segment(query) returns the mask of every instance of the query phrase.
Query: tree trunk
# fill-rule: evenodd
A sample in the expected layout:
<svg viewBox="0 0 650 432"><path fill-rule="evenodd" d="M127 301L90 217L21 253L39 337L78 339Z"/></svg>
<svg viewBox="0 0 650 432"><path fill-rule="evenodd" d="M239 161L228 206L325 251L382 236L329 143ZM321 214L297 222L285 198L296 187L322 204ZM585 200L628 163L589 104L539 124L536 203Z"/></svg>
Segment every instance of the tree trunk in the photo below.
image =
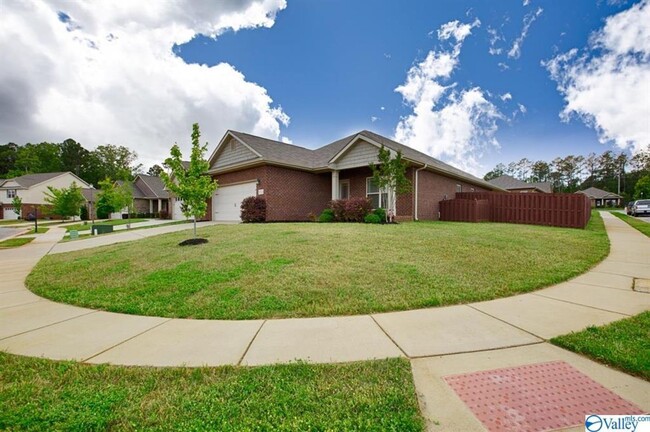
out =
<svg viewBox="0 0 650 432"><path fill-rule="evenodd" d="M196 223L196 218L195 216L193 220L194 228L194 238L197 238Z"/></svg>

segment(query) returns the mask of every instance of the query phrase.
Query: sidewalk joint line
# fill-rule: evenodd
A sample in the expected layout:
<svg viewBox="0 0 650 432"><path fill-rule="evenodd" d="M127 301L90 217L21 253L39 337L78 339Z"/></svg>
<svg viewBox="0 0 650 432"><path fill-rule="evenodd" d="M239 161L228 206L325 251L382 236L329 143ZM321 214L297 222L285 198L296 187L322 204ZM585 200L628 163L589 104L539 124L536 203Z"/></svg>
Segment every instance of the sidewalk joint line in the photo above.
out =
<svg viewBox="0 0 650 432"><path fill-rule="evenodd" d="M591 309L603 311L616 314L623 315L629 317L633 315L629 314L606 309L601 308L583 304L563 299L560 299L539 293L531 292L530 294L547 299L554 300L574 305L585 307Z"/></svg>
<svg viewBox="0 0 650 432"><path fill-rule="evenodd" d="M494 319L520 330L541 340L541 341L545 341L546 339L529 331L525 329L515 325L509 322L492 315L479 309L470 304L465 305Z"/></svg>
<svg viewBox="0 0 650 432"><path fill-rule="evenodd" d="M39 330L72 320L95 313L100 312L96 310L90 310L90 312L85 313L59 321L51 323L38 327L8 336L0 338L0 341L18 336L35 331Z"/></svg>
<svg viewBox="0 0 650 432"><path fill-rule="evenodd" d="M141 332L133 336L123 340L114 345L111 346L85 359L81 360L82 363L84 363L91 359L100 355L110 350L146 333L172 320L174 318L168 318L168 319Z"/></svg>
<svg viewBox="0 0 650 432"><path fill-rule="evenodd" d="M414 360L441 357L451 356L455 355L477 353L495 351L503 350L521 347L531 346L535 345L548 343L548 341L540 340L540 341L504 346L500 347L488 348L483 349L462 351L446 353L427 355L423 355L413 356L409 359Z"/></svg>
<svg viewBox="0 0 650 432"><path fill-rule="evenodd" d="M0 310L2 310L17 307L35 303L45 300L41 298L38 298L40 299L28 301L23 303L11 305L9 306L0 306Z"/></svg>
<svg viewBox="0 0 650 432"><path fill-rule="evenodd" d="M599 285L590 283L578 282L573 282L569 281L570 283L580 285L591 287L595 287L611 289L622 291L633 291L632 285L628 288L620 288L608 286ZM629 277L633 280L635 278Z"/></svg>
<svg viewBox="0 0 650 432"><path fill-rule="evenodd" d="M262 324L260 326L257 330L253 337L248 344L244 352L237 363L237 366L241 366L241 364L247 353L260 332L262 328L266 323L269 320L263 320Z"/></svg>
<svg viewBox="0 0 650 432"><path fill-rule="evenodd" d="M372 314L368 315L378 327L400 351L408 359L414 358L410 356L405 352L405 351L388 333L384 328L380 325Z"/></svg>

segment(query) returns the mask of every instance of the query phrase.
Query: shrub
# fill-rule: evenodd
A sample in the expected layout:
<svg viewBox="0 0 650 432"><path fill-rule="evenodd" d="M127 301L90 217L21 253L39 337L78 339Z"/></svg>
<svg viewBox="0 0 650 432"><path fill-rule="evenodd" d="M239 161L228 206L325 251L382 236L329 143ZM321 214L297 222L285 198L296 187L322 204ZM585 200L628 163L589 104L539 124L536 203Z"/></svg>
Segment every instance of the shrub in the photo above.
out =
<svg viewBox="0 0 650 432"><path fill-rule="evenodd" d="M380 219L380 223L382 223L382 224L386 222L386 213L385 209L381 208L378 208L374 210L374 214L378 216Z"/></svg>
<svg viewBox="0 0 650 432"><path fill-rule="evenodd" d="M363 222L365 217L371 210L372 206L371 201L367 198L351 198L346 200L335 200L331 202L331 207L334 213L334 220L344 222Z"/></svg>
<svg viewBox="0 0 650 432"><path fill-rule="evenodd" d="M323 210L318 219L319 222L332 222L336 219L335 218L333 210L328 208L328 209Z"/></svg>
<svg viewBox="0 0 650 432"><path fill-rule="evenodd" d="M86 206L82 206L80 209L80 219L84 221L90 220L89 219L89 212L87 207Z"/></svg>
<svg viewBox="0 0 650 432"><path fill-rule="evenodd" d="M382 221L378 215L374 213L370 213L365 216L364 221L365 223L374 224L380 224Z"/></svg>
<svg viewBox="0 0 650 432"><path fill-rule="evenodd" d="M245 223L257 223L266 221L266 200L262 197L253 196L243 199L240 209L241 209L241 220Z"/></svg>

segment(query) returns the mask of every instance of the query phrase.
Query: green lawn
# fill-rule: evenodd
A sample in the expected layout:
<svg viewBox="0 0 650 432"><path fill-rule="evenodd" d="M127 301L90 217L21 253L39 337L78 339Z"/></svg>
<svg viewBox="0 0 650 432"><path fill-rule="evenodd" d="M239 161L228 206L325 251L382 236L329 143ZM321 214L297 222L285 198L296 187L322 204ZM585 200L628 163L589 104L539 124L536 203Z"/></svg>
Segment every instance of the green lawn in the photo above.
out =
<svg viewBox="0 0 650 432"><path fill-rule="evenodd" d="M35 232L34 228L31 228L31 230L23 235L42 234L47 233L49 230L49 228L45 227L40 227L39 225L37 232Z"/></svg>
<svg viewBox="0 0 650 432"><path fill-rule="evenodd" d="M136 227L131 228L130 231L134 231L161 227L181 224L188 223L191 221L181 220L174 221L169 221L171 222L156 225L152 225ZM67 242L74 241L91 238L92 237L90 232L82 232L78 237L73 239L68 236L64 236L59 242ZM120 231L115 231L111 233L101 234L102 237L122 232L124 231L118 230Z"/></svg>
<svg viewBox="0 0 650 432"><path fill-rule="evenodd" d="M638 218L633 217L617 212L613 212L612 214L627 223L631 226L647 236L650 237L650 223L645 222L637 219Z"/></svg>
<svg viewBox="0 0 650 432"><path fill-rule="evenodd" d="M132 219L117 219L102 221L96 221L95 225L96 224L117 226L118 225L132 224L149 220L150 219L138 218L134 218ZM76 230L79 231L90 230L92 225L91 221L85 221L85 223L80 223L66 226L66 231Z"/></svg>
<svg viewBox="0 0 650 432"><path fill-rule="evenodd" d="M0 241L0 248L12 248L22 246L34 240L34 238L33 237L29 238L30 237L14 237L16 238L9 239L2 241Z"/></svg>
<svg viewBox="0 0 650 432"><path fill-rule="evenodd" d="M400 359L332 365L309 365L304 363L251 368L237 367L203 368L154 368L90 365L24 357L0 353L0 430L54 430L87 431L101 430L192 431L420 431L424 429L424 421L420 415L408 360Z"/></svg>
<svg viewBox="0 0 650 432"><path fill-rule="evenodd" d="M587 356L628 373L650 380L650 310L636 316L599 327L590 327L580 332L553 338L551 342L559 346Z"/></svg>
<svg viewBox="0 0 650 432"><path fill-rule="evenodd" d="M222 225L201 228L198 233L210 242L199 246L179 247L178 243L192 235L189 231L157 236L135 242L123 243L90 250L45 256L27 278L27 286L37 294L59 302L133 314L191 318L238 319L342 315L411 309L479 301L530 291L566 280L584 272L607 255L609 244L600 215L595 215L586 230L490 223L417 222L390 225L294 223Z"/></svg>

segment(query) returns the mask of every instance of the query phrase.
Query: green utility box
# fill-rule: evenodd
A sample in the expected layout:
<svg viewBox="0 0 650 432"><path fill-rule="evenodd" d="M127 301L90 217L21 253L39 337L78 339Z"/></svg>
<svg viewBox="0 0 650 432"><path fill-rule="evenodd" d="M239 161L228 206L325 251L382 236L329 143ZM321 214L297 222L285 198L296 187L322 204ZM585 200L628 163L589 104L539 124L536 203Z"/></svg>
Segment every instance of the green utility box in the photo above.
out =
<svg viewBox="0 0 650 432"><path fill-rule="evenodd" d="M111 233L113 232L113 226L111 225L103 225L99 224L97 225L92 225L91 232L92 235L98 235L102 234Z"/></svg>

